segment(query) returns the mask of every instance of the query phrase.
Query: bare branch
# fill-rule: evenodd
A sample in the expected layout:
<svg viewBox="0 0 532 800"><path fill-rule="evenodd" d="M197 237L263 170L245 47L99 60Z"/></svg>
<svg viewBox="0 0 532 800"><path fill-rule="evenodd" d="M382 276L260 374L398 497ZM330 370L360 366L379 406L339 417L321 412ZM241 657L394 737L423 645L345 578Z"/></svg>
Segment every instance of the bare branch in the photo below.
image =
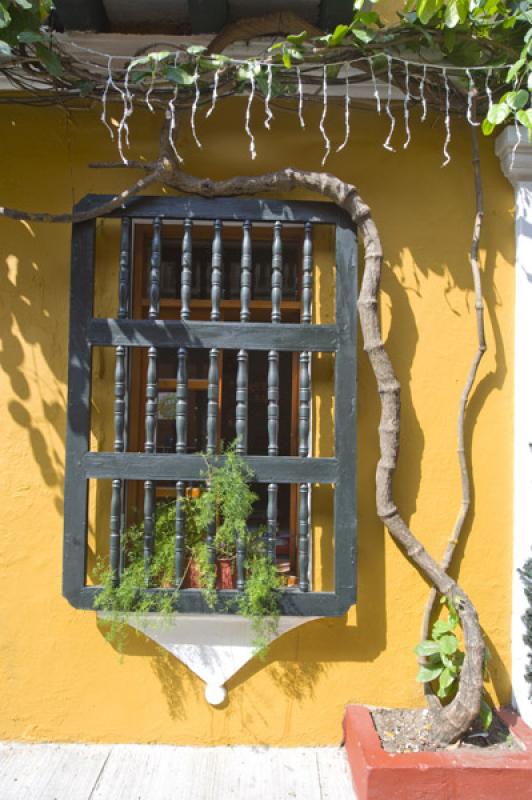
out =
<svg viewBox="0 0 532 800"><path fill-rule="evenodd" d="M476 213L474 223L470 256L471 269L474 287L477 336L478 344L460 399L457 427L458 444L457 449L460 472L462 499L453 530L440 565L446 572L450 566L471 506L471 481L465 448L465 418L469 397L476 378L479 366L486 350L484 323L484 309L479 258L480 241L484 212L483 195L480 170L480 162L477 127L471 127L472 159L474 178ZM421 639L428 639L431 619L438 592L433 588L429 593L422 622ZM429 684L425 682L424 690L429 706L441 706L440 702ZM424 662L423 658L419 661Z"/></svg>
<svg viewBox="0 0 532 800"><path fill-rule="evenodd" d="M109 201L89 210L81 212L73 212L58 214L54 214L35 212L27 212L12 208L0 207L0 217L21 221L55 223L74 223L81 222L107 214L123 204L132 197L136 195L158 180L164 170L164 166L158 165L154 171L141 178L130 187L116 195Z"/></svg>

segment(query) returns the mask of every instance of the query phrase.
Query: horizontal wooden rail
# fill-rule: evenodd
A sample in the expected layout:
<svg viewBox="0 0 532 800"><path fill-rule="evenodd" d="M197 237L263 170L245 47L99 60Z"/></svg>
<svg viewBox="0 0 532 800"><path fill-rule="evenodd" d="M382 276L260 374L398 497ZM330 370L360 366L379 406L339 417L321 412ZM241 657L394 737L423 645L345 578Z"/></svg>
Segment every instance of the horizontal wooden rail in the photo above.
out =
<svg viewBox="0 0 532 800"><path fill-rule="evenodd" d="M82 466L86 478L143 480L204 480L207 467L205 459L200 455L188 455L168 453L161 454L98 452L87 452L82 459ZM248 456L244 459L254 473L254 480L259 483L274 481L280 483L335 483L337 478L338 464L336 458L301 458L294 456ZM213 460L213 464L222 464L223 456Z"/></svg>
<svg viewBox="0 0 532 800"><path fill-rule="evenodd" d="M88 333L88 341L93 346L169 347L241 349L266 351L270 349L293 352L302 351L325 352L333 352L337 350L338 340L336 325L310 325L258 323L147 320L128 320L105 318L91 320Z"/></svg>

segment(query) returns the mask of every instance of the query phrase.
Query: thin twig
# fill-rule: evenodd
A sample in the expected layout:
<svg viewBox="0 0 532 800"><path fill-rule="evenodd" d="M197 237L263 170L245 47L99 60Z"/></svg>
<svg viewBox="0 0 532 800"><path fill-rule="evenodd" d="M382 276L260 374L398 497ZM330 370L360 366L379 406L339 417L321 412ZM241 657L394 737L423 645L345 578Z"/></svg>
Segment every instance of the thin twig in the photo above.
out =
<svg viewBox="0 0 532 800"><path fill-rule="evenodd" d="M440 565L446 573L450 566L471 506L471 480L465 448L465 418L469 396L475 381L480 363L487 348L486 345L484 323L484 308L479 258L480 241L484 212L483 193L482 189L477 127L471 126L471 139L476 209L470 255L470 260L474 289L478 345L460 399L457 428L458 442L457 450L460 472L462 499L453 530ZM432 588L427 599L422 622L421 639L424 640L428 638L431 619L438 592ZM424 691L429 705L440 705L440 701L433 691L429 683L424 683Z"/></svg>

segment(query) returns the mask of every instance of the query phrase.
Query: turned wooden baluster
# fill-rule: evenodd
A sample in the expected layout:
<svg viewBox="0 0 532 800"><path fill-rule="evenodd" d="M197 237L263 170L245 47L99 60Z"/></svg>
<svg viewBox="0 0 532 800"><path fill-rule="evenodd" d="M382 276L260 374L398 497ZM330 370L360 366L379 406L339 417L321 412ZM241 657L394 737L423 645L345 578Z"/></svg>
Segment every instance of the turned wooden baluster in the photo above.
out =
<svg viewBox="0 0 532 800"><path fill-rule="evenodd" d="M298 453L300 457L307 457L309 453L310 419L310 352L302 352L300 356L299 375L299 442ZM308 484L301 484L299 488L298 533L299 587L301 591L308 591L309 587L308 573L309 569L309 504L310 488ZM306 223L304 230L302 290L302 311L301 320L304 325L312 323L312 284L313 254L312 223Z"/></svg>
<svg viewBox="0 0 532 800"><path fill-rule="evenodd" d="M186 454L187 440L188 384L187 355L185 348L179 348L177 355L176 393L176 454ZM180 289L181 301L181 320L185 321L190 318L190 305L192 274L192 220L186 219L184 223L184 230L182 246L181 273L181 285ZM175 548L175 563L176 583L179 587L183 580L185 552L185 520L182 503L185 493L185 485L184 481L177 481L176 486L176 525Z"/></svg>
<svg viewBox="0 0 532 800"><path fill-rule="evenodd" d="M268 456L278 456L279 408L279 353L274 350L269 350L268 356L267 396L268 408ZM282 279L282 223L278 221L274 225L273 235L272 260L271 303L272 301L271 323L281 323ZM276 553L276 543L278 527L278 483L268 483L267 516L267 551L270 559L275 561Z"/></svg>
<svg viewBox="0 0 532 800"><path fill-rule="evenodd" d="M236 420L235 424L237 441L236 448L237 454L242 455L247 454L248 418L248 377L249 373L248 354L246 350L240 349L237 355L236 398ZM251 279L252 254L251 224L248 220L243 223L242 238L241 267L240 280L240 322L245 323L250 319ZM244 567L246 551L241 537L237 537L236 550L236 570L237 574L236 585L237 590L243 590L245 586L245 572Z"/></svg>
<svg viewBox="0 0 532 800"><path fill-rule="evenodd" d="M212 455L216 454L217 434L218 408L219 380L219 369L218 348L211 348L209 352L209 360L207 398L207 454ZM214 222L214 232L212 248L211 273L211 310L210 317L211 321L219 321L221 316L220 307L222 280L222 223L219 219ZM216 526L215 520L207 529L207 549L209 562L214 565L216 556L214 542Z"/></svg>
<svg viewBox="0 0 532 800"><path fill-rule="evenodd" d="M148 348L148 361L146 383L145 425L145 438L144 451L151 454L156 452L156 439L158 396L157 359L157 349L152 346ZM153 321L159 317L160 295L161 230L161 218L155 218L153 225L153 232L149 280L149 303L148 318ZM144 483L144 558L145 580L148 586L150 581L149 572L154 549L155 519L155 482L147 479Z"/></svg>
<svg viewBox="0 0 532 800"><path fill-rule="evenodd" d="M125 448L125 425L126 391L127 376L126 371L126 363L127 354L125 346L117 346L115 350L114 413L114 452L123 452ZM118 586L120 581L120 569L122 526L122 481L115 478L112 482L111 508L110 517L110 565L113 575L113 586ZM118 319L124 319L128 316L130 280L130 260L131 220L123 217L121 231L118 296Z"/></svg>

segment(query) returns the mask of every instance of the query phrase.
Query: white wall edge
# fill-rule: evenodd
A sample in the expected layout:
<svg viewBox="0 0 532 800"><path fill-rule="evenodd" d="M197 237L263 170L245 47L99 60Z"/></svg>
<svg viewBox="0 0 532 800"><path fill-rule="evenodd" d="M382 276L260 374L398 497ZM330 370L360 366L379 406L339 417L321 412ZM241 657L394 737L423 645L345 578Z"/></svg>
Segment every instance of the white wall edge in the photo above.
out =
<svg viewBox="0 0 532 800"><path fill-rule="evenodd" d="M531 687L524 678L529 651L523 640L525 629L522 617L527 607L527 601L518 570L532 554L532 147L524 130L508 127L500 134L496 142L496 153L500 159L502 171L514 187L516 204L515 215L516 248L515 265L514 410L514 471L513 530L512 609L511 635L512 639L512 686L514 703L525 722L532 727L532 702L529 696Z"/></svg>

